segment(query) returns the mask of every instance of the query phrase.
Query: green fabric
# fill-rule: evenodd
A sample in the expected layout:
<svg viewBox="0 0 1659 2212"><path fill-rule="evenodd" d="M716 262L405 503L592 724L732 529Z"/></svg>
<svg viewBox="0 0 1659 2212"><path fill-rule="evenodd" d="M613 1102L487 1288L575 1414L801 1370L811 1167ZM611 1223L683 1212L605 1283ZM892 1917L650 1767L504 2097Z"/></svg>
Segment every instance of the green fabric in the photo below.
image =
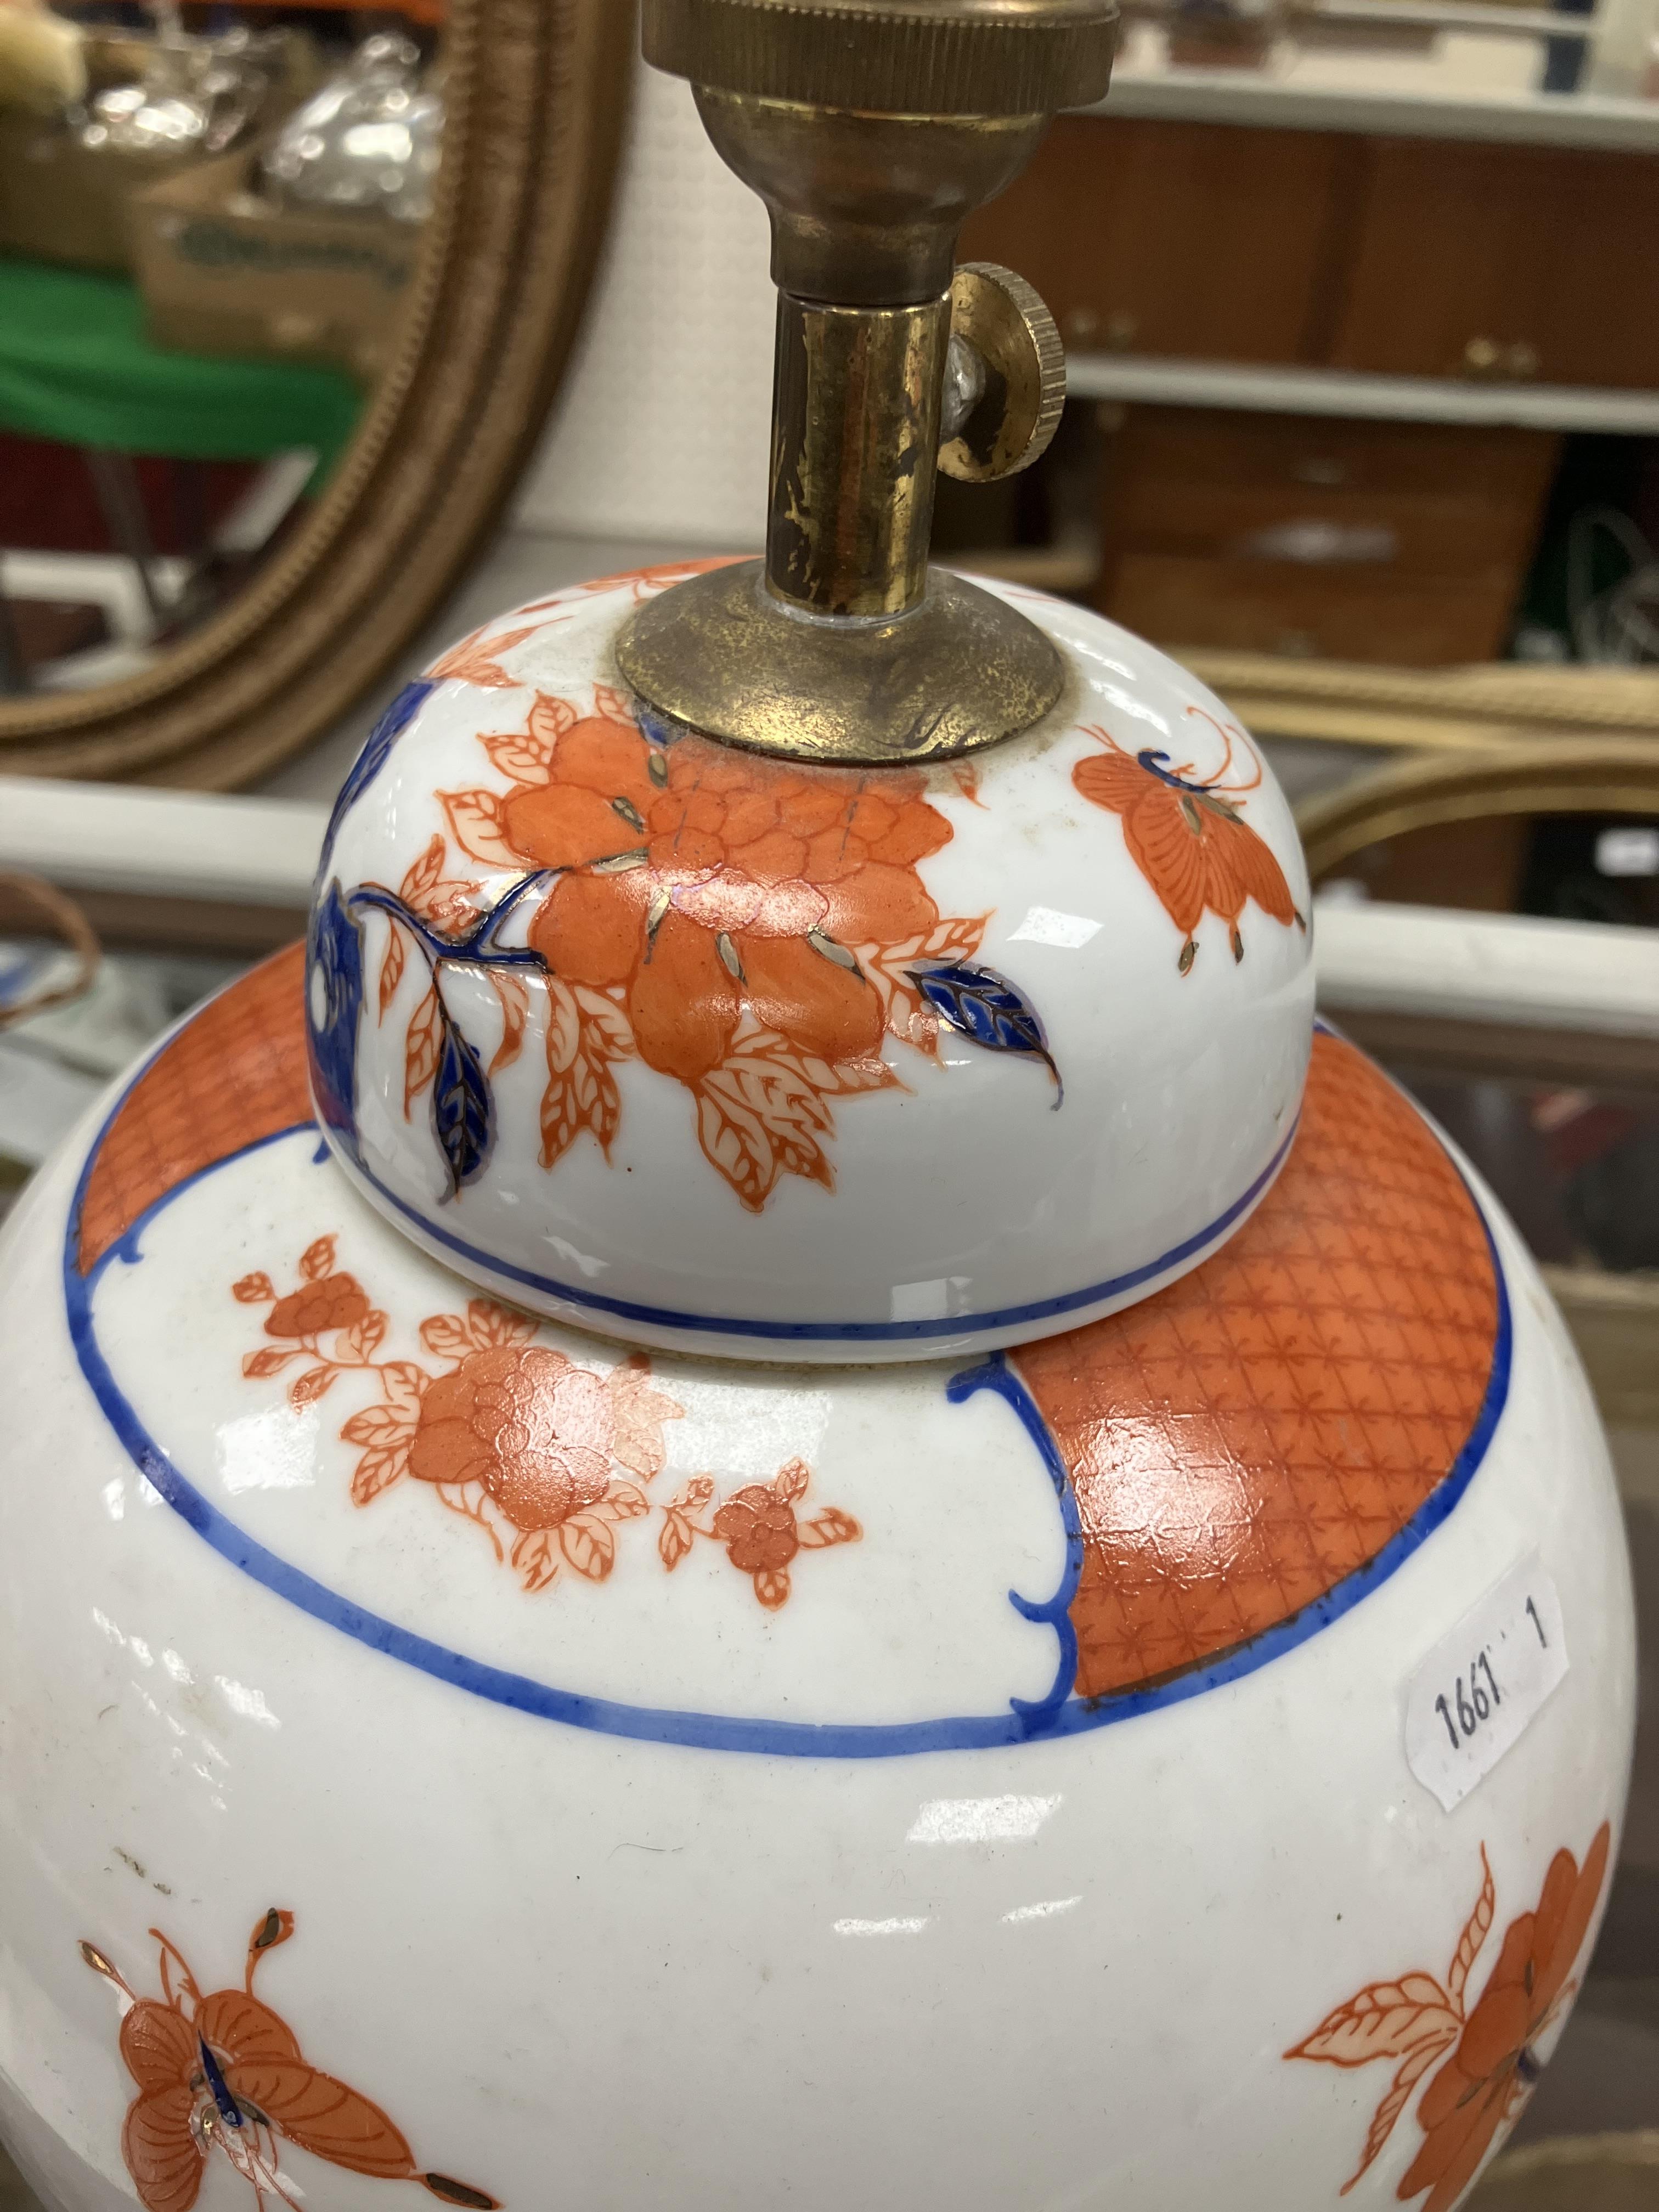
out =
<svg viewBox="0 0 1659 2212"><path fill-rule="evenodd" d="M318 483L350 436L362 404L362 392L343 372L319 366L222 359L161 350L143 336L142 298L130 280L0 255L0 430L125 453L204 459L259 459L295 447L314 447L321 456Z"/></svg>

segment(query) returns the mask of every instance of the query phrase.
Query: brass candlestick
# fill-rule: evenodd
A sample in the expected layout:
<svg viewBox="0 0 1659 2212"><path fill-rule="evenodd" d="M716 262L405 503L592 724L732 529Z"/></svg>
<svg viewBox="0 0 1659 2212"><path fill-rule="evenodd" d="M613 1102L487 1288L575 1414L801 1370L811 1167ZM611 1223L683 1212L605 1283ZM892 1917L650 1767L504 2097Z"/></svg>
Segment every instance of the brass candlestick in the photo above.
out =
<svg viewBox="0 0 1659 2212"><path fill-rule="evenodd" d="M1105 90L1116 34L1112 0L645 0L646 58L693 81L700 113L722 159L767 202L780 296L766 556L678 585L639 610L617 643L622 675L657 710L731 743L799 757L863 763L910 762L967 752L1031 726L1055 703L1065 681L1059 652L1032 623L990 592L927 567L937 469L984 483L1030 464L1048 442L1064 401L1063 356L1051 319L1031 288L1004 270L953 264L961 222L1019 173L1059 106L1097 100Z"/></svg>

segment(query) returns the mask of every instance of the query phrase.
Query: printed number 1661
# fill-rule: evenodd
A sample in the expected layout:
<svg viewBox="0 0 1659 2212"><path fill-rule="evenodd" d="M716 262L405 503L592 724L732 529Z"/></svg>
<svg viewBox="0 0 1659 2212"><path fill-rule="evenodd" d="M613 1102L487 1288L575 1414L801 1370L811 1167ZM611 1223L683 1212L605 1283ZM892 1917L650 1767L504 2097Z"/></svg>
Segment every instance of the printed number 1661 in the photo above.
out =
<svg viewBox="0 0 1659 2212"><path fill-rule="evenodd" d="M1453 1699L1449 1703L1444 1692L1436 1697L1433 1706L1443 1720L1454 1750L1473 1737L1503 1700L1492 1670L1488 1645L1481 1649L1469 1668L1467 1692L1463 1675L1456 1677ZM1529 1597L1526 1609L1541 1647L1548 1643L1535 1607ZM1483 1686L1480 1678L1483 1672L1486 1680Z"/></svg>
<svg viewBox="0 0 1659 2212"><path fill-rule="evenodd" d="M1435 1709L1444 1721L1453 1749L1460 1748L1462 1742L1473 1737L1482 1723L1487 1720L1503 1698L1491 1666L1489 1650L1482 1649L1469 1669L1468 1692L1462 1674L1456 1677L1454 1700L1450 1704L1443 1692L1435 1698ZM1484 1671L1486 1686L1480 1680Z"/></svg>

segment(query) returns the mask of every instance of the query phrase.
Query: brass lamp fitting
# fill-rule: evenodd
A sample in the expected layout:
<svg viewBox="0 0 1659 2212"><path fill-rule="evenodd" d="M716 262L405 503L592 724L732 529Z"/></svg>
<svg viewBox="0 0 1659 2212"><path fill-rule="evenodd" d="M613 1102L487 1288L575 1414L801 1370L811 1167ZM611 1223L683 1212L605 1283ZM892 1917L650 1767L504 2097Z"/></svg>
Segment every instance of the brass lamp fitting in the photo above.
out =
<svg viewBox="0 0 1659 2212"><path fill-rule="evenodd" d="M1063 352L1046 307L1022 279L988 265L954 266L960 224L1024 168L1057 108L1103 94L1115 40L1115 0L644 0L646 58L692 81L702 118L722 158L768 204L779 301L769 520L765 561L721 568L677 586L640 608L617 642L621 673L650 705L709 734L761 750L842 762L910 762L973 750L1031 726L1059 697L1064 669L1051 641L1003 600L927 567L937 469L982 483L1030 464L1048 442L1064 401Z"/></svg>

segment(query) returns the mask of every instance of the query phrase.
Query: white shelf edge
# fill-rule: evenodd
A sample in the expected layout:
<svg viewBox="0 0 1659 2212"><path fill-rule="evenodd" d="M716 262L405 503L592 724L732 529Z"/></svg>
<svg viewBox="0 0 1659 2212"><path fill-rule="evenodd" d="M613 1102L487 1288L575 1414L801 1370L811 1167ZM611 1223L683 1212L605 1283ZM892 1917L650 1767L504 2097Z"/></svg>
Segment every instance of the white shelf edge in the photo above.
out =
<svg viewBox="0 0 1659 2212"><path fill-rule="evenodd" d="M1321 1003L1333 1009L1382 1009L1451 1018L1659 1037L1659 931L1320 898L1315 904L1315 957ZM96 890L300 909L307 905L329 810L322 806L246 796L218 796L0 776L0 867L40 873L70 890Z"/></svg>
<svg viewBox="0 0 1659 2212"><path fill-rule="evenodd" d="M1643 436L1659 434L1659 391L1500 383L1379 374L1335 368L1250 365L1181 358L1076 352L1067 356L1068 395L1099 400L1429 423L1511 426L1547 431L1589 431Z"/></svg>
<svg viewBox="0 0 1659 2212"><path fill-rule="evenodd" d="M1650 152L1659 147L1659 102L1588 94L1494 94L1478 97L1395 90L1370 92L1289 83L1245 70L1193 70L1117 75L1104 102L1079 112L1115 117L1362 133L1381 136L1573 147L1591 150Z"/></svg>
<svg viewBox="0 0 1659 2212"><path fill-rule="evenodd" d="M325 805L269 799L171 792L135 786L67 782L0 775L0 868L41 875L64 888L301 909L307 907L329 811Z"/></svg>
<svg viewBox="0 0 1659 2212"><path fill-rule="evenodd" d="M1591 923L1322 898L1315 902L1315 958L1320 1004L1339 1016L1345 1010L1407 1013L1449 1020L1659 1038L1659 931Z"/></svg>

